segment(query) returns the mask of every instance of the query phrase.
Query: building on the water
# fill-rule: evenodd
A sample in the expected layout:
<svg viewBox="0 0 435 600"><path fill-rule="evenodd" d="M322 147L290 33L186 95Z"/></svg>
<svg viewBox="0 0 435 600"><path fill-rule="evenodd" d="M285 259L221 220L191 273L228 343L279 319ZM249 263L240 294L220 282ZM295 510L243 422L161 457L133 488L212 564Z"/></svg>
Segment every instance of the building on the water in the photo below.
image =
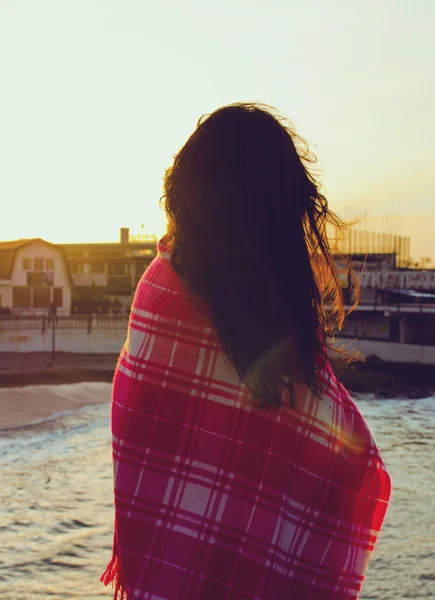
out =
<svg viewBox="0 0 435 600"><path fill-rule="evenodd" d="M406 269L414 266L410 253L410 238L407 236L398 235L394 233L376 232L361 230L355 227L350 227L343 231L338 231L333 228L328 228L328 235L331 246L339 253L346 256L351 256L354 263L364 263L367 270L379 270L380 266L377 260L381 257L390 257L393 261L393 265L389 264L390 268L397 268Z"/></svg>
<svg viewBox="0 0 435 600"><path fill-rule="evenodd" d="M350 257L361 287L359 304L354 311L347 315L343 328L337 335L337 341L358 351L364 356L374 355L385 361L408 363L435 364L435 270L403 269L397 267L397 255L387 254L358 255ZM347 309L350 310L349 281L344 281L344 296L348 303Z"/></svg>

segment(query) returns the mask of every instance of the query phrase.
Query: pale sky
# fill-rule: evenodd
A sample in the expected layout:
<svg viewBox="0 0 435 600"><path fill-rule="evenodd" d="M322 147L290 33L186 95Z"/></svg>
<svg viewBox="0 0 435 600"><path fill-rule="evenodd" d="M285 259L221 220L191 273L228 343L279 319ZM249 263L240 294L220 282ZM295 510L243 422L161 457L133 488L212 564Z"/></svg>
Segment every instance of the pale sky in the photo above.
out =
<svg viewBox="0 0 435 600"><path fill-rule="evenodd" d="M164 169L192 131L199 116L233 101L256 100L274 105L293 121L299 133L314 144L331 208L343 215L364 210L378 225L387 211L401 215L401 234L411 234L413 256L435 255L435 194L433 181L435 162L435 0L267 0L68 0L0 0L0 240L39 236L53 242L117 240L121 225L137 230L143 222L146 232L161 234L164 220L158 207Z"/></svg>

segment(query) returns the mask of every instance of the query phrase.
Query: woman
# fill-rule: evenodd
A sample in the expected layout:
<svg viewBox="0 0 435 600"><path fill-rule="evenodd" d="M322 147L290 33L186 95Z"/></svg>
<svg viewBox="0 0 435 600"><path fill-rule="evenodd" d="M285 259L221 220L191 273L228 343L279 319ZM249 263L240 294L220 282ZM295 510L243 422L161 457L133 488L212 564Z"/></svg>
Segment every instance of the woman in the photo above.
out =
<svg viewBox="0 0 435 600"><path fill-rule="evenodd" d="M159 245L158 255L139 283L132 309L127 340L118 362L113 389L112 420L115 491L115 529L113 558L101 580L114 583L115 598L169 600L340 599L357 597L385 514L390 492L389 477L364 420L352 400L336 378L328 358L330 334L342 323L344 312L341 291L325 231L327 223L340 227L308 168L312 158L292 127L268 108L250 103L225 106L201 121L165 175L163 200L168 220L167 234Z"/></svg>

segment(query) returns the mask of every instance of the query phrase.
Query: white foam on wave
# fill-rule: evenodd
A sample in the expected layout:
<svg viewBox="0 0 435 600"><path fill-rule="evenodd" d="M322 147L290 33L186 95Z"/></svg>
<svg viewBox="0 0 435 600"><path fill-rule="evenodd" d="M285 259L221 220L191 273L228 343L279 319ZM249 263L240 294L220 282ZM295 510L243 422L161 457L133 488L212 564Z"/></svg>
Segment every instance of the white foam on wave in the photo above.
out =
<svg viewBox="0 0 435 600"><path fill-rule="evenodd" d="M38 419L33 421L30 421L23 425L19 425L8 427L4 427L0 428L0 432L12 432L34 427L36 426L45 424L70 415L75 414L84 408L89 408L87 407L82 407L74 411L75 410L62 411L56 412L49 416L45 418Z"/></svg>

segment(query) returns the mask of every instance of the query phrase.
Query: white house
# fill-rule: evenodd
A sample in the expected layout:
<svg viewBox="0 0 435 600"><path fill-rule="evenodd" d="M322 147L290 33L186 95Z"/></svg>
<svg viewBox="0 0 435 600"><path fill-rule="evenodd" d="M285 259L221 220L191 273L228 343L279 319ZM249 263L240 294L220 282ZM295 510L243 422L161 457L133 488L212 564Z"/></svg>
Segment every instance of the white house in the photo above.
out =
<svg viewBox="0 0 435 600"><path fill-rule="evenodd" d="M55 306L59 315L69 315L71 311L71 296L72 280L65 257L63 249L41 239L29 239L6 242L0 242L0 312L9 309L15 313L41 314L47 311L50 307Z"/></svg>

